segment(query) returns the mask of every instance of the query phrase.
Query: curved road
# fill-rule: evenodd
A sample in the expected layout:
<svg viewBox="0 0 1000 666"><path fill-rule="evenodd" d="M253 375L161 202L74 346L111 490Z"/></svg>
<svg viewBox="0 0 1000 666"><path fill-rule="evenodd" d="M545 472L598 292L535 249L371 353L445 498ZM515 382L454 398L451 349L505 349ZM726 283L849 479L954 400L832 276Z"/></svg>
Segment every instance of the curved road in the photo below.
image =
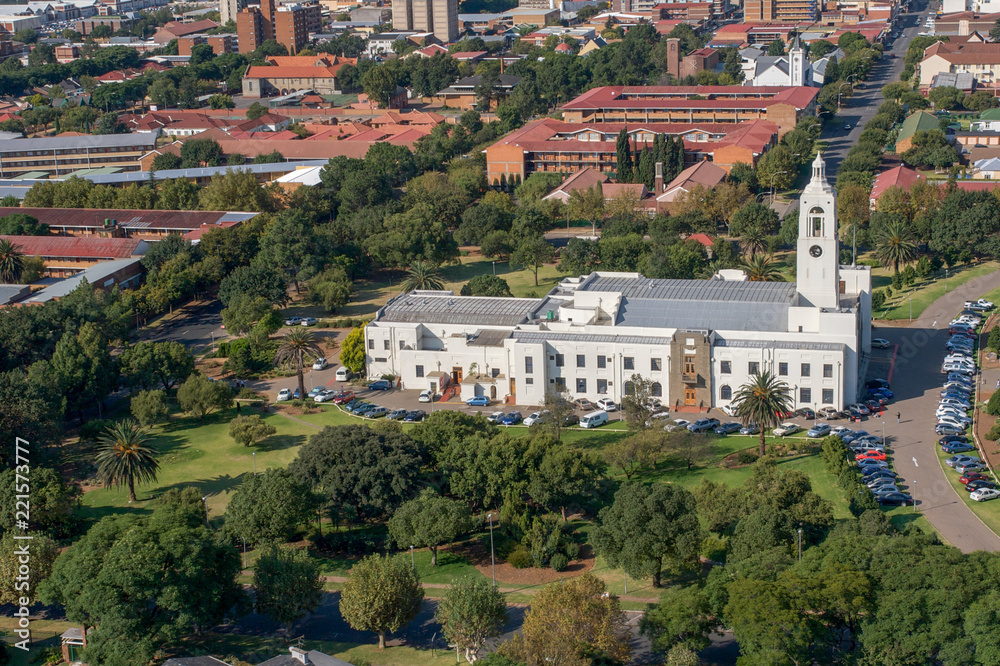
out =
<svg viewBox="0 0 1000 666"><path fill-rule="evenodd" d="M965 504L947 478L936 452L938 437L934 432L936 407L942 378L939 369L948 335L947 324L961 310L965 300L975 299L1000 286L1000 270L968 282L934 301L921 316L905 328L881 327L877 333L895 345L891 381L896 400L891 404L885 420L886 435L892 444L896 471L901 475L918 503L918 508L945 540L964 552L979 550L1000 551L1000 537L987 528ZM877 421L872 420L866 429L874 433L878 431ZM895 423L895 412L902 414L900 425Z"/></svg>

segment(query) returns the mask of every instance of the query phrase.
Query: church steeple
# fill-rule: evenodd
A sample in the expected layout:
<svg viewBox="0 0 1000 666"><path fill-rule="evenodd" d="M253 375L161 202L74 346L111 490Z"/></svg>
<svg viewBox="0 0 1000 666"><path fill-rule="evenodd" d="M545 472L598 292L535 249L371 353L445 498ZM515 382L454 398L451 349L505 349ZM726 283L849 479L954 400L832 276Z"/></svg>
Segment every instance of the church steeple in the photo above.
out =
<svg viewBox="0 0 1000 666"><path fill-rule="evenodd" d="M818 152L812 164L812 172L810 181L806 186L805 191L818 194L828 194L833 193L833 189L827 179L825 168L825 160L823 160L821 153Z"/></svg>
<svg viewBox="0 0 1000 666"><path fill-rule="evenodd" d="M826 178L825 161L818 153L812 164L812 176L799 201L800 214L796 261L797 265L796 279L798 292L803 303L814 307L835 308L839 307L839 256L838 229L836 213L836 193Z"/></svg>
<svg viewBox="0 0 1000 666"><path fill-rule="evenodd" d="M796 35L795 39L788 52L789 68L789 80L791 86L806 86L806 64L805 51L800 43L798 35Z"/></svg>

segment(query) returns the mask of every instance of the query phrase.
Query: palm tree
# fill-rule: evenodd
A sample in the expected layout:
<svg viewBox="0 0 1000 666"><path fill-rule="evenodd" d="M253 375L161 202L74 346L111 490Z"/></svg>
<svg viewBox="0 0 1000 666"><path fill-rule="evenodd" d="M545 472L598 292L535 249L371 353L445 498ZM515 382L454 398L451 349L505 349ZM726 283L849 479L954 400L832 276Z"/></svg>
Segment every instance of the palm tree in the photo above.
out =
<svg viewBox="0 0 1000 666"><path fill-rule="evenodd" d="M783 281L783 277L777 265L771 256L767 255L757 255L741 263L741 267L747 275L749 281L778 282Z"/></svg>
<svg viewBox="0 0 1000 666"><path fill-rule="evenodd" d="M156 482L158 467L155 451L146 445L149 439L148 431L131 418L113 423L99 439L100 448L95 459L98 467L98 477L105 486L128 486L130 503L136 501L135 482Z"/></svg>
<svg viewBox="0 0 1000 666"><path fill-rule="evenodd" d="M407 272L407 276L401 284L403 291L408 292L415 290L439 290L443 288L443 281L436 265L423 261L417 261L413 262Z"/></svg>
<svg viewBox="0 0 1000 666"><path fill-rule="evenodd" d="M768 236L763 233L763 231L756 227L750 227L742 236L740 242L744 252L748 254L752 258L756 257L758 253L764 252L767 247L768 240Z"/></svg>
<svg viewBox="0 0 1000 666"><path fill-rule="evenodd" d="M24 266L23 255L12 241L5 239L0 240L0 282L5 283L15 283L20 279Z"/></svg>
<svg viewBox="0 0 1000 666"><path fill-rule="evenodd" d="M779 425L781 421L781 414L791 411L792 398L787 384L771 375L768 371L751 375L750 381L739 388L733 400L736 415L746 427L753 422L760 430L759 454L762 458L766 454L765 433Z"/></svg>
<svg viewBox="0 0 1000 666"><path fill-rule="evenodd" d="M323 352L317 343L315 337L311 331L297 326L284 336L277 350L274 362L276 364L290 362L294 363L297 374L300 399L305 399L303 365L306 356L317 358L323 356Z"/></svg>
<svg viewBox="0 0 1000 666"><path fill-rule="evenodd" d="M890 222L876 234L875 257L883 267L892 266L895 273L899 273L899 265L909 263L917 256L917 246L913 234L909 227L902 220L895 220Z"/></svg>

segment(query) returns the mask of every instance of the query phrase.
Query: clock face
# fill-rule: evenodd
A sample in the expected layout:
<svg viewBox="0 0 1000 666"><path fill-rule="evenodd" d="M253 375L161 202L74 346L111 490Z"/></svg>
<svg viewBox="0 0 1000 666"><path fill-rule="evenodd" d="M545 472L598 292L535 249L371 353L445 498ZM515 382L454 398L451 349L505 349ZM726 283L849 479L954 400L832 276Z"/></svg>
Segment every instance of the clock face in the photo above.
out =
<svg viewBox="0 0 1000 666"><path fill-rule="evenodd" d="M823 251L821 247L817 245L810 246L809 252L811 256L817 258L821 256Z"/></svg>

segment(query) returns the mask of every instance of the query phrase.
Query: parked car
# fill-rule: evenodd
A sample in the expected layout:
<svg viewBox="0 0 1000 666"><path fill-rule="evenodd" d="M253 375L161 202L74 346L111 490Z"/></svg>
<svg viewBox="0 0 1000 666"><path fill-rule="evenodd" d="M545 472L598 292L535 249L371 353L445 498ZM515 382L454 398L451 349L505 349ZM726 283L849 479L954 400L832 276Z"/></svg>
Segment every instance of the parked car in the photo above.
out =
<svg viewBox="0 0 1000 666"><path fill-rule="evenodd" d="M784 422L772 431L774 436L781 437L792 434L801 430L800 426L791 422Z"/></svg>
<svg viewBox="0 0 1000 666"><path fill-rule="evenodd" d="M856 464L862 472L864 474L865 474L876 469L888 469L889 465L888 461L884 460L864 459L862 460L856 461Z"/></svg>
<svg viewBox="0 0 1000 666"><path fill-rule="evenodd" d="M299 325L304 326L312 326L318 323L318 319L311 317L304 317L299 323Z"/></svg>
<svg viewBox="0 0 1000 666"><path fill-rule="evenodd" d="M808 438L819 438L829 435L832 430L830 425L823 423L818 423L808 430L806 434Z"/></svg>
<svg viewBox="0 0 1000 666"><path fill-rule="evenodd" d="M855 455L855 461L868 460L885 461L887 457L885 451L869 450Z"/></svg>
<svg viewBox="0 0 1000 666"><path fill-rule="evenodd" d="M618 407L614 401L606 398L601 398L596 403L596 409L601 410L608 412L614 412L618 410Z"/></svg>
<svg viewBox="0 0 1000 666"><path fill-rule="evenodd" d="M898 492L875 496L878 503L882 505L889 505L904 506L908 504L912 504L913 500L911 496L905 493Z"/></svg>
<svg viewBox="0 0 1000 666"><path fill-rule="evenodd" d="M314 398L321 393L325 392L329 390L322 386L312 388L307 394L307 397Z"/></svg>
<svg viewBox="0 0 1000 666"><path fill-rule="evenodd" d="M871 342L872 348L877 349L887 349L891 346L888 340L881 338L873 338Z"/></svg>
<svg viewBox="0 0 1000 666"><path fill-rule="evenodd" d="M893 471L886 468L875 468L862 476L862 481L867 483L877 478L885 478L894 479L898 477Z"/></svg>
<svg viewBox="0 0 1000 666"><path fill-rule="evenodd" d="M574 413L571 413L564 416L562 426L567 427L578 424L580 421L580 417Z"/></svg>
<svg viewBox="0 0 1000 666"><path fill-rule="evenodd" d="M816 419L816 414L814 410L807 408L801 408L795 411L794 415L805 419L812 420Z"/></svg>
<svg viewBox="0 0 1000 666"><path fill-rule="evenodd" d="M401 420L405 418L408 413L407 409L397 409L390 412L386 415L386 420Z"/></svg>
<svg viewBox="0 0 1000 666"><path fill-rule="evenodd" d="M332 391L324 391L326 392L319 393L313 398L314 402L319 403L323 403L336 400L339 393Z"/></svg>
<svg viewBox="0 0 1000 666"><path fill-rule="evenodd" d="M985 299L981 298L977 300L978 304L988 310L992 309L995 307L994 303Z"/></svg>
<svg viewBox="0 0 1000 666"><path fill-rule="evenodd" d="M727 435L734 432L738 432L742 425L738 422L725 422L714 428L713 433L721 435Z"/></svg>
<svg viewBox="0 0 1000 666"><path fill-rule="evenodd" d="M850 411L855 411L863 416L868 416L871 412L867 405L860 403L855 403L849 406Z"/></svg>
<svg viewBox="0 0 1000 666"><path fill-rule="evenodd" d="M979 461L971 461L966 463L956 464L955 466L955 470L963 474L968 471L973 471L983 469L985 469L985 465Z"/></svg>
<svg viewBox="0 0 1000 666"><path fill-rule="evenodd" d="M939 439L938 443L943 446L949 443L969 443L970 440L966 436L962 435L949 435Z"/></svg>
<svg viewBox="0 0 1000 666"><path fill-rule="evenodd" d="M429 389L425 389L421 391L418 397L418 402L432 402L433 398L433 392Z"/></svg>
<svg viewBox="0 0 1000 666"><path fill-rule="evenodd" d="M303 318L298 316L294 316L286 319L283 323L287 326L299 325Z"/></svg>
<svg viewBox="0 0 1000 666"><path fill-rule="evenodd" d="M376 380L368 385L368 389L374 391L389 391L392 387L392 382L388 380Z"/></svg>
<svg viewBox="0 0 1000 666"><path fill-rule="evenodd" d="M487 417L487 421L492 424L500 424L505 415L505 413L501 411L494 411L491 415Z"/></svg>
<svg viewBox="0 0 1000 666"><path fill-rule="evenodd" d="M405 422L422 422L426 416L426 412L422 410L410 410L406 415L403 420Z"/></svg>
<svg viewBox="0 0 1000 666"><path fill-rule="evenodd" d="M981 472L970 472L970 473L963 475L959 478L959 483L966 485L971 482L977 480L985 480L989 481L992 480L989 475Z"/></svg>
<svg viewBox="0 0 1000 666"><path fill-rule="evenodd" d="M875 378L866 382L865 387L870 389L877 388L890 388L890 384L887 380L879 378Z"/></svg>
<svg viewBox="0 0 1000 666"><path fill-rule="evenodd" d="M375 408L374 404L365 402L361 402L351 409L351 413L358 416L362 416L371 410Z"/></svg>
<svg viewBox="0 0 1000 666"><path fill-rule="evenodd" d="M721 411L728 416L732 417L736 417L736 409L733 403L730 403L720 408L720 412Z"/></svg>
<svg viewBox="0 0 1000 666"><path fill-rule="evenodd" d="M956 454L976 450L976 447L968 443L960 443L957 442L946 444L942 447L942 452L949 454Z"/></svg>
<svg viewBox="0 0 1000 666"><path fill-rule="evenodd" d="M984 311L989 309L981 303L977 300L978 301L966 301L963 306L964 308L976 311Z"/></svg>
<svg viewBox="0 0 1000 666"><path fill-rule="evenodd" d="M842 441L846 444L850 444L857 440L870 436L870 433L864 430L855 431L847 430L841 434Z"/></svg>
<svg viewBox="0 0 1000 666"><path fill-rule="evenodd" d="M972 481L966 485L966 491L971 492L980 488L991 488L995 489L997 486L995 482L982 479Z"/></svg>
<svg viewBox="0 0 1000 666"><path fill-rule="evenodd" d="M743 427L739 431L741 435L756 435L760 433L760 428L755 424L752 423L748 425Z"/></svg>
<svg viewBox="0 0 1000 666"><path fill-rule="evenodd" d="M371 409L366 411L364 414L365 417L375 419L386 415L390 412L386 407L382 406L375 406Z"/></svg>
<svg viewBox="0 0 1000 666"><path fill-rule="evenodd" d="M823 407L819 413L824 419L828 420L832 420L836 419L840 417L840 412L836 409L832 407Z"/></svg>
<svg viewBox="0 0 1000 666"><path fill-rule="evenodd" d="M997 499L1000 495L1000 490L992 488L980 488L970 493L970 499L979 502Z"/></svg>
<svg viewBox="0 0 1000 666"><path fill-rule="evenodd" d="M687 429L691 432L695 433L706 432L713 429L720 424L720 420L713 418L703 418L695 421L687 426Z"/></svg>
<svg viewBox="0 0 1000 666"><path fill-rule="evenodd" d="M517 411L512 411L505 416L501 421L502 425L507 426L515 425L522 422L523 418L521 413Z"/></svg>
<svg viewBox="0 0 1000 666"><path fill-rule="evenodd" d="M583 411L586 412L594 411L595 405L589 400L585 398L579 398L573 401L574 406Z"/></svg>
<svg viewBox="0 0 1000 666"><path fill-rule="evenodd" d="M544 411L535 412L526 417L523 421L524 425L531 426L536 424L540 424L544 422L546 417L549 414L548 409Z"/></svg>
<svg viewBox="0 0 1000 666"><path fill-rule="evenodd" d="M947 423L938 423L935 427L935 433L939 435L947 435L960 434L964 433L966 429L960 426Z"/></svg>
<svg viewBox="0 0 1000 666"><path fill-rule="evenodd" d="M889 483L891 484L876 486L869 489L877 499L880 496L887 494L895 493L900 492L899 488L893 483Z"/></svg>
<svg viewBox="0 0 1000 666"><path fill-rule="evenodd" d="M960 454L958 455L954 455L946 459L945 462L947 466L954 468L958 465L973 461L979 462L981 460L976 456L972 456L964 454Z"/></svg>
<svg viewBox="0 0 1000 666"><path fill-rule="evenodd" d="M466 405L475 407L478 406L488 406L490 403L490 399L484 395L479 396L475 396L466 400Z"/></svg>
<svg viewBox="0 0 1000 666"><path fill-rule="evenodd" d="M285 388L279 391L277 395L277 401L287 401L291 399L292 394L291 389Z"/></svg>
<svg viewBox="0 0 1000 666"><path fill-rule="evenodd" d="M868 481L866 485L870 489L881 487L892 486L894 489L896 480L895 477L887 476L877 476Z"/></svg>
<svg viewBox="0 0 1000 666"><path fill-rule="evenodd" d="M312 366L312 370L322 370L328 368L328 360L324 357L320 357L315 360Z"/></svg>
<svg viewBox="0 0 1000 666"><path fill-rule="evenodd" d="M664 426L664 430L668 432L672 432L686 428L692 423L685 419L675 419L673 422Z"/></svg>
<svg viewBox="0 0 1000 666"><path fill-rule="evenodd" d="M351 391L345 391L340 393L336 396L333 399L334 404L343 405L355 399L355 393Z"/></svg>

